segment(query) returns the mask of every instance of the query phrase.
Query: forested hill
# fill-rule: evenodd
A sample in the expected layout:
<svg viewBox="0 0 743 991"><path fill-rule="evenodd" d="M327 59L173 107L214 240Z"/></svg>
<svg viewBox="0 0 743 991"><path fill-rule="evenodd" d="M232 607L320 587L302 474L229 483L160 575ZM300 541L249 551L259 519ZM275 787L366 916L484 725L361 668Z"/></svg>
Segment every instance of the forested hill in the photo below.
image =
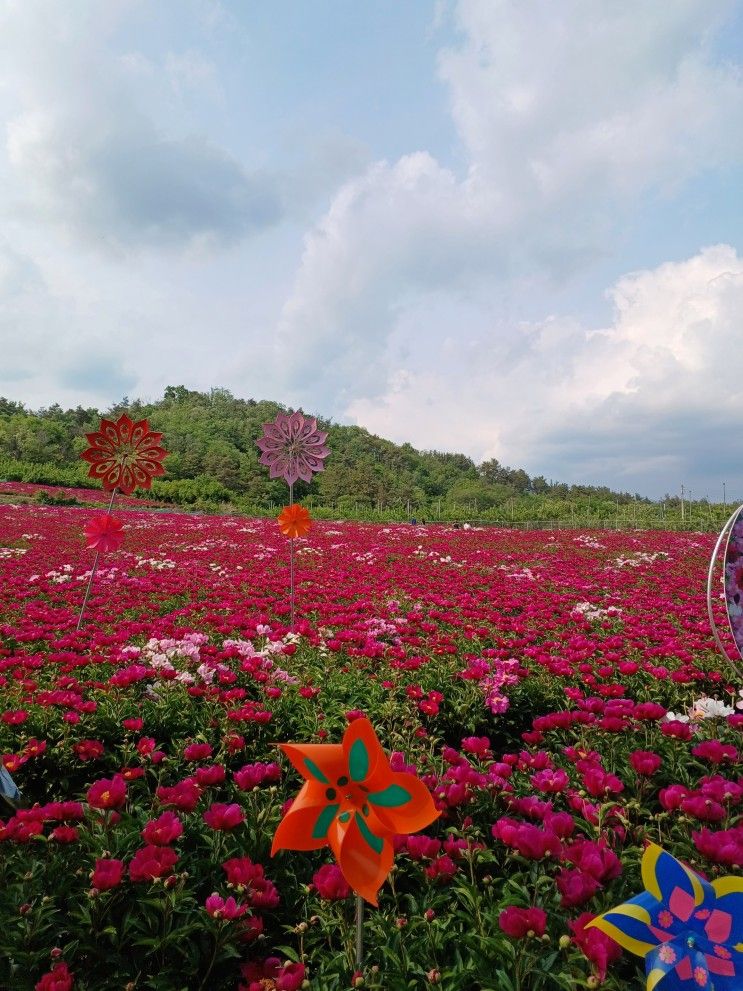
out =
<svg viewBox="0 0 743 991"><path fill-rule="evenodd" d="M147 418L153 430L162 431L170 454L166 462L167 478L153 482L153 493L161 499L188 503L234 501L265 507L286 502L286 484L269 480L267 469L259 465L256 443L263 423L272 419L284 408L274 402L237 399L223 388L202 393L171 385L157 403L125 400L106 411L80 407L66 411L57 405L34 412L20 404L0 398L0 478L66 484L86 484L87 467L78 458L86 446L85 434L97 429L102 414L114 418L126 410L134 419ZM528 501L528 497L587 500L612 506L634 499L630 494L615 494L605 487L571 486L531 477L523 470L506 467L491 459L478 466L466 455L417 450L408 444L397 445L356 426L344 426L320 420L322 428L328 430L331 456L310 487L297 483L296 498L311 498L314 504L344 509L399 510L434 513L444 505L462 506L475 513Z"/></svg>

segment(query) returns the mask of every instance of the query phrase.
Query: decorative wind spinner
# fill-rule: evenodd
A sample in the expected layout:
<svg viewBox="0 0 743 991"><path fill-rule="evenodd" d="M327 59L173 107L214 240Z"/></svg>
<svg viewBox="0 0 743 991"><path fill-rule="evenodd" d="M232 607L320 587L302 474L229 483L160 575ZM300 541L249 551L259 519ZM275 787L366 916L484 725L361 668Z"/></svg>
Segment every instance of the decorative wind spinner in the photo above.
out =
<svg viewBox="0 0 743 991"><path fill-rule="evenodd" d="M85 527L86 547L96 551L94 562L77 622L77 630L81 628L86 607L101 553L117 550L122 541L122 522L110 514L117 491L129 496L137 487L150 489L153 477L165 474L162 462L168 452L161 446L162 434L150 431L147 419L135 422L124 412L116 422L102 418L98 431L86 435L90 446L79 456L90 464L89 477L101 480L104 491L112 493L107 511L91 520Z"/></svg>
<svg viewBox="0 0 743 991"><path fill-rule="evenodd" d="M724 526L718 538L710 560L707 584L707 602L708 614L714 638L720 652L730 664L739 678L743 678L743 667L740 662L743 658L743 504L733 512ZM713 608L717 596L714 591L715 577L720 565L719 557L721 548L724 548L722 562L724 570L721 576L725 609L729 628L739 657L732 657L722 641Z"/></svg>
<svg viewBox="0 0 743 991"><path fill-rule="evenodd" d="M293 492L294 483L300 480L310 482L314 473L322 471L324 467L324 460L330 452L326 445L327 432L319 430L315 417L304 417L302 412L278 413L275 421L263 424L263 435L256 442L261 451L260 463L270 468L270 479L283 478L289 486L289 506L284 508L278 518L281 533L290 540L290 628L294 630L295 607L294 568L294 539L308 534L311 524L310 513L302 506L294 503Z"/></svg>

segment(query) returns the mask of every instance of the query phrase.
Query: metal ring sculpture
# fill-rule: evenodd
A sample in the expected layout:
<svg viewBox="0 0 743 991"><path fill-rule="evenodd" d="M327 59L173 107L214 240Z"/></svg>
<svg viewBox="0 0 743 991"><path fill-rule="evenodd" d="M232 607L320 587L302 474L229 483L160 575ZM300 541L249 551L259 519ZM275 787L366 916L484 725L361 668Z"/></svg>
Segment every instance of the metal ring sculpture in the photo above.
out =
<svg viewBox="0 0 743 991"><path fill-rule="evenodd" d="M743 617L743 587L739 588L735 580L735 569L730 566L739 558L743 566L743 504L730 515L718 538L710 560L707 582L707 603L708 615L715 642L722 655L730 664L739 678L743 677L741 662L743 658L743 621L737 626L730 611L739 607ZM732 658L721 640L713 609L713 586L716 567L720 550L724 546L722 581L726 615L729 629L739 655L739 659ZM740 552L734 545L740 540Z"/></svg>

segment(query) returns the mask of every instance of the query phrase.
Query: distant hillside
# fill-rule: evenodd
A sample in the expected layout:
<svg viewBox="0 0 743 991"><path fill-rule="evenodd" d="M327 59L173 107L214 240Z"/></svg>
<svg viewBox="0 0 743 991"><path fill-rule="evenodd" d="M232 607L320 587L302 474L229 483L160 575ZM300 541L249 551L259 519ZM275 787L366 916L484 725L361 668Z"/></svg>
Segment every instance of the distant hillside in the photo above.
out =
<svg viewBox="0 0 743 991"><path fill-rule="evenodd" d="M371 511L440 516L445 508L468 515L493 514L533 520L537 507L571 501L600 516L618 512L620 504L650 503L628 493L615 493L602 486L571 486L528 475L523 469L508 468L491 459L478 466L467 455L416 450L409 444L397 445L356 426L343 426L319 419L328 433L332 454L310 487L299 482L295 497L311 499L312 503L346 512ZM153 429L163 432L170 455L166 462L167 478L153 482L153 493L162 500L190 504L232 502L238 505L265 509L286 502L286 484L269 480L267 470L258 464L259 452L255 443L263 423L285 408L274 402L237 399L223 388L203 393L172 385L158 402L147 404L126 399L102 414L113 418L126 409L134 418L148 418ZM57 405L34 412L17 403L0 398L0 478L66 484L86 484L86 466L78 458L86 443L84 434L97 429L102 411L81 407L66 411Z"/></svg>

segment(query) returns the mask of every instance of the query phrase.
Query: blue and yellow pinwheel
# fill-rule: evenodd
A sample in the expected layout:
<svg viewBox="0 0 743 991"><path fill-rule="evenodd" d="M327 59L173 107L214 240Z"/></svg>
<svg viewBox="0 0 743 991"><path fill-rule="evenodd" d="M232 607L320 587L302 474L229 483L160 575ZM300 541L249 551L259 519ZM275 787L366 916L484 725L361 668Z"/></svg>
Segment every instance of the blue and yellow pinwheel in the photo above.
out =
<svg viewBox="0 0 743 991"><path fill-rule="evenodd" d="M743 877L726 876L709 883L655 844L651 844L645 851L642 861L642 879L646 889L643 893L594 919L589 925L600 929L627 950L645 959L648 991L688 991L702 989L709 991L739 991L743 986Z"/></svg>

